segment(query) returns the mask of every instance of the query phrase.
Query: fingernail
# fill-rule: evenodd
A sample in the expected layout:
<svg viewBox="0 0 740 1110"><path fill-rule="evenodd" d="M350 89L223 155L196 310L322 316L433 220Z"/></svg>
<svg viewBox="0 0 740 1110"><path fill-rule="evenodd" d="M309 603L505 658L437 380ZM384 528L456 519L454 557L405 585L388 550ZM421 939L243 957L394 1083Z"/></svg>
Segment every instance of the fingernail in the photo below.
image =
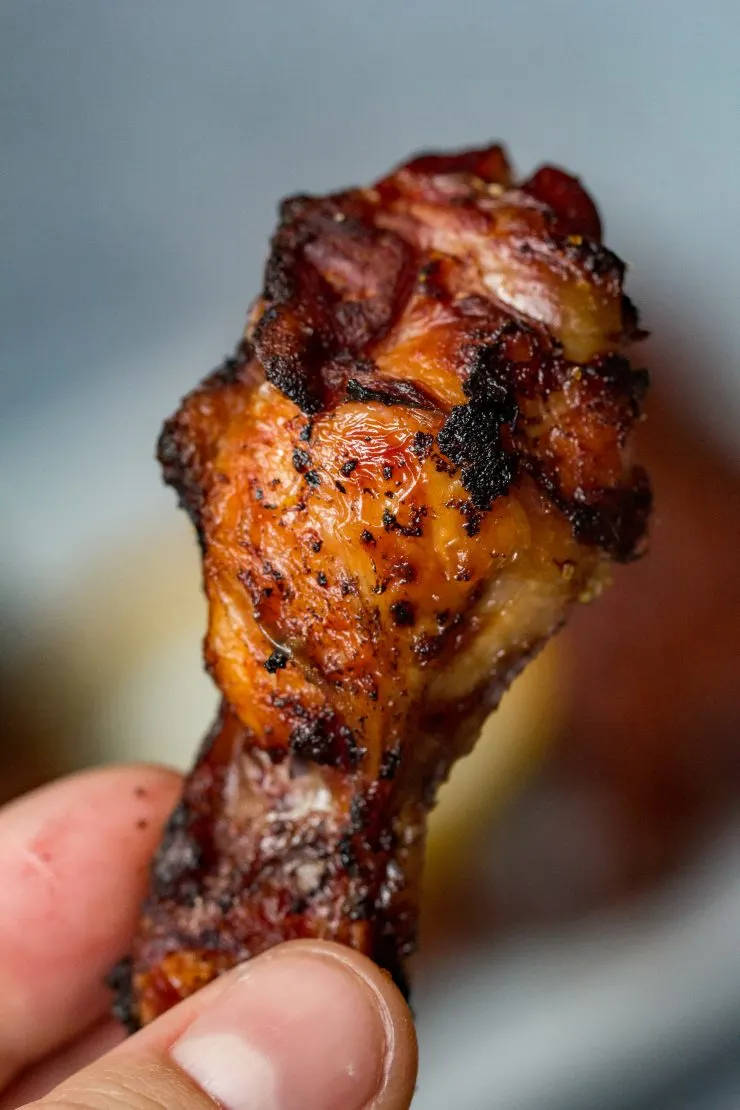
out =
<svg viewBox="0 0 740 1110"><path fill-rule="evenodd" d="M171 1051L176 1062L202 1090L228 1110L362 1110L382 1088L385 1068L387 1014L370 985L338 957L304 950L260 959L246 969L187 1030Z"/></svg>

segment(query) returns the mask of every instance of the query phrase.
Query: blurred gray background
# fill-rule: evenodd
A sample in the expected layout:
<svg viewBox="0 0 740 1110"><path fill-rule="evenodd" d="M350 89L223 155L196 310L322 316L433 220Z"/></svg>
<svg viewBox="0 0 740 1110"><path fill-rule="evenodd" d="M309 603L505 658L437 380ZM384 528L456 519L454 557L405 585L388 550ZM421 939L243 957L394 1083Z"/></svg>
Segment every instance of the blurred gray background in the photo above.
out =
<svg viewBox="0 0 740 1110"><path fill-rule="evenodd" d="M523 172L548 159L581 174L606 215L608 243L631 264L628 289L676 362L676 378L713 434L732 446L740 410L740 333L736 301L740 285L740 76L740 6L733 0L671 0L367 1L329 0L1 0L0 22L0 583L4 631L18 651L96 546L173 517L172 500L160 487L151 455L158 425L183 392L227 353L240 333L247 303L256 291L277 199L289 192L326 190L369 180L417 148L459 146L502 137ZM422 1045L426 1052L418 1105L475 1108L733 1110L740 1104L740 1076L732 1075L732 1046L740 1010L734 1003L707 1011L720 1029L691 1060L691 1022L672 1048L670 1030L642 1052L620 1032L594 1046L586 1035L588 1005L571 1014L565 1002L578 938L542 970L537 952L517 951L482 981L477 967L420 996ZM663 1020L659 994L621 998L623 1025L638 1025L642 1005L653 1036ZM564 1015L540 1009L541 977L563 988ZM501 1003L513 980L522 1036L517 1041ZM740 960L728 939L738 917L714 921L718 947ZM666 949L660 928L637 945L644 955ZM681 930L664 974L682 976ZM489 1039L475 1038L495 1011ZM691 1009L689 990L670 1002Z"/></svg>

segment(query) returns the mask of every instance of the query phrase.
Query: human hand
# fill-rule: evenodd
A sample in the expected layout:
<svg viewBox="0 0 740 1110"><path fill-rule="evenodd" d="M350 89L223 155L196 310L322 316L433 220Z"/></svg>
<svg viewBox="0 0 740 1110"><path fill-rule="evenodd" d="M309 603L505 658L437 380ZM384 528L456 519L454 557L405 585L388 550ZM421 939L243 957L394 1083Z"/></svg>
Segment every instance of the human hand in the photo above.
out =
<svg viewBox="0 0 740 1110"><path fill-rule="evenodd" d="M230 972L128 1040L110 1015L105 975L129 946L146 884L149 861L181 784L175 773L152 767L126 767L89 772L54 784L0 810L0 1110L13 1110L34 1100L35 1110L155 1110L177 1106L186 1110L373 1110L402 1110L410 1105L416 1074L416 1041L409 1011L390 980L365 958L339 946L310 941L288 943Z"/></svg>

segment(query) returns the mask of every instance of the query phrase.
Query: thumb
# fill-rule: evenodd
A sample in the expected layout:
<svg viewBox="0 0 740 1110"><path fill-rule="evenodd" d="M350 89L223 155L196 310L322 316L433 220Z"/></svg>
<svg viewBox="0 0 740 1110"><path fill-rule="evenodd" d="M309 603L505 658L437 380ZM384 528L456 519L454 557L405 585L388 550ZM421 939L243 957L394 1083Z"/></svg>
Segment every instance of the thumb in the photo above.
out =
<svg viewBox="0 0 740 1110"><path fill-rule="evenodd" d="M188 1110L344 1110L406 1110L410 1104L417 1072L416 1040L409 1010L389 978L367 959L341 946L318 942L290 942L230 972L85 1069L77 1073L33 1105L33 1110L167 1110L173 1106Z"/></svg>

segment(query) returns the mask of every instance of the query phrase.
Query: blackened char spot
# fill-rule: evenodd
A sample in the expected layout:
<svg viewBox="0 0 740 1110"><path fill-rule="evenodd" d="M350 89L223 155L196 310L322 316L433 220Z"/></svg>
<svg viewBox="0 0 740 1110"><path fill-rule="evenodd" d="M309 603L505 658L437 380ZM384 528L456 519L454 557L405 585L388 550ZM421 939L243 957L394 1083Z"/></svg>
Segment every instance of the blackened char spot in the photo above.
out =
<svg viewBox="0 0 740 1110"><path fill-rule="evenodd" d="M483 511L475 505L472 500L464 499L453 499L447 503L448 507L457 509L465 519L464 528L467 534L472 537L479 534Z"/></svg>
<svg viewBox="0 0 740 1110"><path fill-rule="evenodd" d="M371 898L366 895L362 895L348 908L347 913L348 919L353 922L360 921L369 920L373 914L374 908L374 904Z"/></svg>
<svg viewBox="0 0 740 1110"><path fill-rule="evenodd" d="M205 949L215 952L221 950L225 950L224 938L220 932L214 928L206 928L199 932L198 940L200 945Z"/></svg>
<svg viewBox="0 0 740 1110"><path fill-rule="evenodd" d="M205 493L199 473L200 469L195 447L188 435L187 430L181 426L178 415L165 422L157 442L157 458L162 468L164 481L174 489L177 495L179 507L186 511L195 529L201 552L204 555L206 548L206 537L202 517L205 500Z"/></svg>
<svg viewBox="0 0 740 1110"><path fill-rule="evenodd" d="M308 452L301 448L297 447L293 450L292 458L292 463L294 468L300 473L304 473L311 465L311 457Z"/></svg>
<svg viewBox="0 0 740 1110"><path fill-rule="evenodd" d="M113 1015L124 1027L128 1033L133 1034L140 1028L133 986L132 962L130 957L126 957L118 962L106 978L106 984L114 993L114 1000L111 1008Z"/></svg>
<svg viewBox="0 0 740 1110"><path fill-rule="evenodd" d="M402 599L391 604L390 611L392 617L395 624L400 627L411 627L415 622L415 613L413 605L408 600Z"/></svg>
<svg viewBox="0 0 740 1110"><path fill-rule="evenodd" d="M342 868L351 876L357 873L357 864L355 851L350 836L342 836L337 843L337 848L339 860Z"/></svg>
<svg viewBox="0 0 740 1110"><path fill-rule="evenodd" d="M294 709L294 714L298 719L290 734L290 746L294 756L320 764L355 769L364 758L365 750L358 744L352 729L340 721L335 713L329 709L312 711L298 704Z"/></svg>
<svg viewBox="0 0 740 1110"><path fill-rule="evenodd" d="M294 727L290 735L290 745L293 752L301 758L322 764L328 764L332 762L332 738L327 728L326 721L319 717L305 719Z"/></svg>
<svg viewBox="0 0 740 1110"><path fill-rule="evenodd" d="M421 460L427 458L433 446L434 438L432 434L419 431L415 434L412 448L412 452Z"/></svg>
<svg viewBox="0 0 740 1110"><path fill-rule="evenodd" d="M517 413L516 404L506 384L506 361L498 344L476 351L471 372L463 387L465 392L470 399L467 404L453 408L438 436L439 446L453 463L461 468L461 479L475 506L482 510L488 509L496 498L506 494L516 477L516 458L504 449L501 438L501 425L514 423Z"/></svg>
<svg viewBox="0 0 740 1110"><path fill-rule="evenodd" d="M368 801L363 795L359 794L352 797L350 808L350 821L353 833L358 833L363 831L367 822L368 816Z"/></svg>
<svg viewBox="0 0 740 1110"><path fill-rule="evenodd" d="M627 563L639 557L643 550L643 543L653 503L652 489L646 472L641 468L635 468L630 476L629 485L601 492L594 500L588 503L564 496L556 486L540 475L540 480L548 491L553 501L571 523L575 535L581 542L600 547L617 562Z"/></svg>
<svg viewBox="0 0 740 1110"><path fill-rule="evenodd" d="M399 522L395 514L389 510L385 509L382 516L382 522L385 532L391 532L395 531L408 538L419 537L423 535L422 519L427 515L427 510L426 506L413 506L411 513L411 518L409 524L403 525Z"/></svg>
<svg viewBox="0 0 740 1110"><path fill-rule="evenodd" d="M282 303L290 301L298 292L297 283L291 269L295 264L295 251L290 249L282 251L273 250L265 265L263 291L266 300Z"/></svg>
<svg viewBox="0 0 740 1110"><path fill-rule="evenodd" d="M374 954L375 962L390 975L404 999L408 1002L410 995L410 982L404 966L404 962L393 935L381 936ZM408 946L413 950L413 936Z"/></svg>
<svg viewBox="0 0 740 1110"><path fill-rule="evenodd" d="M418 386L410 381L398 379L371 380L363 382L356 378L350 378L346 385L346 395L348 400L358 402L378 402L389 406L400 405L415 408L431 409L436 407L432 402L430 397Z"/></svg>
<svg viewBox="0 0 740 1110"><path fill-rule="evenodd" d="M401 751L400 746L385 751L381 758L379 776L381 780L393 780L400 764L401 756Z"/></svg>
<svg viewBox="0 0 740 1110"><path fill-rule="evenodd" d="M305 194L293 194L282 199L278 206L278 213L281 223L286 223L296 221L316 203L316 198Z"/></svg>
<svg viewBox="0 0 740 1110"><path fill-rule="evenodd" d="M305 375L301 368L299 360L288 356L274 355L265 358L265 375L268 381L281 391L284 395L306 413L316 413L321 407L321 401L313 395L306 381Z"/></svg>
<svg viewBox="0 0 740 1110"><path fill-rule="evenodd" d="M285 668L289 659L289 655L284 649L276 648L264 663L265 668L270 674L274 674L280 669Z"/></svg>
<svg viewBox="0 0 740 1110"><path fill-rule="evenodd" d="M253 338L256 353L264 369L267 380L278 389L306 414L310 415L320 410L322 406L320 369L327 355L321 337L309 327L305 326L282 305L267 307L255 327ZM277 295L277 272L271 291L278 302L286 298Z"/></svg>
<svg viewBox="0 0 740 1110"><path fill-rule="evenodd" d="M174 810L166 826L163 838L152 864L152 883L154 892L158 899L168 899L176 897L182 882L197 873L203 862L202 849L190 830L190 814L186 803L182 800Z"/></svg>
<svg viewBox="0 0 740 1110"><path fill-rule="evenodd" d="M362 763L367 751L366 747L359 745L353 731L346 726L345 727L348 734L346 738L346 744L347 762L351 769L355 769Z"/></svg>

